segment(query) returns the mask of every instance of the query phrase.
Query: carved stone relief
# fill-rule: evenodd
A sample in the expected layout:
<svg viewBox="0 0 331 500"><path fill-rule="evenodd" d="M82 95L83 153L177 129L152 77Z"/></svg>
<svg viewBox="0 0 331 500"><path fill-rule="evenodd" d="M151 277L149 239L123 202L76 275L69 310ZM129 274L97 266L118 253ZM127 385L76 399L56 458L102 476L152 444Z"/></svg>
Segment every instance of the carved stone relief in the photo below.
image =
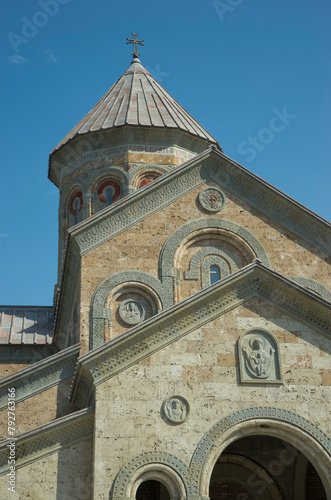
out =
<svg viewBox="0 0 331 500"><path fill-rule="evenodd" d="M123 301L119 307L119 314L121 318L126 324L133 325L137 324L144 320L146 315L146 310L144 305L140 301L131 299L128 299Z"/></svg>
<svg viewBox="0 0 331 500"><path fill-rule="evenodd" d="M248 383L281 383L282 379L280 365L280 359L278 341L271 333L264 330L253 330L245 333L239 338L239 360L240 376L241 382Z"/></svg>
<svg viewBox="0 0 331 500"><path fill-rule="evenodd" d="M189 414L189 404L186 399L181 396L175 395L169 397L164 401L162 405L161 412L162 416L169 422L173 424L180 424L184 422L187 418Z"/></svg>
<svg viewBox="0 0 331 500"><path fill-rule="evenodd" d="M198 198L201 206L206 210L210 212L218 212L224 207L225 203L225 196L221 190L216 188L206 188L199 193Z"/></svg>

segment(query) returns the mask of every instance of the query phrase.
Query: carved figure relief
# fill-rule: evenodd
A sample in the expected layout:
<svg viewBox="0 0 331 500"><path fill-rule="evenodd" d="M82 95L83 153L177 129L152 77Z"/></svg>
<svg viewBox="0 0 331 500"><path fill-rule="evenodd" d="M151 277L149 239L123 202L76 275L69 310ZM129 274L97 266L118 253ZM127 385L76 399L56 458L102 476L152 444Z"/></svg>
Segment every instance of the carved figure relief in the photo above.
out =
<svg viewBox="0 0 331 500"><path fill-rule="evenodd" d="M242 382L269 382L276 383L282 381L280 373L280 358L279 354L278 341L271 333L264 330L250 331L243 334L239 340L239 350L240 372Z"/></svg>
<svg viewBox="0 0 331 500"><path fill-rule="evenodd" d="M186 399L180 396L175 395L168 398L163 402L162 409L162 413L165 418L170 422L174 424L180 424L184 422L188 416L189 412L189 404Z"/></svg>
<svg viewBox="0 0 331 500"><path fill-rule="evenodd" d="M214 188L208 188L201 191L198 196L199 201L202 207L206 210L212 212L216 212L220 211L223 207L225 203L225 197L221 190Z"/></svg>
<svg viewBox="0 0 331 500"><path fill-rule="evenodd" d="M146 315L146 311L144 305L136 300L128 299L121 303L119 310L119 314L121 318L124 322L128 324L133 325L137 324L144 320Z"/></svg>

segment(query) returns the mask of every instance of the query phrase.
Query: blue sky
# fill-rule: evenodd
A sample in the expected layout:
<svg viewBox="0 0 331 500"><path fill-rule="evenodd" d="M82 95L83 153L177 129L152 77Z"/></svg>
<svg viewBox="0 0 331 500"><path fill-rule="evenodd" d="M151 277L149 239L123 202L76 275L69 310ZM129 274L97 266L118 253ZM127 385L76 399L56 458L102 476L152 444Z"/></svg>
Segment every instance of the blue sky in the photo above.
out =
<svg viewBox="0 0 331 500"><path fill-rule="evenodd" d="M324 218L330 220L331 203L330 136L330 93L331 5L328 0L201 0L156 2L148 0L117 2L101 0L17 0L2 3L0 24L1 104L2 194L1 198L0 247L1 263L0 304L48 305L52 303L57 264L57 189L47 178L48 154L93 106L130 64L132 48L124 43L133 30L146 41L141 51L141 62L179 102L219 141L226 154Z"/></svg>

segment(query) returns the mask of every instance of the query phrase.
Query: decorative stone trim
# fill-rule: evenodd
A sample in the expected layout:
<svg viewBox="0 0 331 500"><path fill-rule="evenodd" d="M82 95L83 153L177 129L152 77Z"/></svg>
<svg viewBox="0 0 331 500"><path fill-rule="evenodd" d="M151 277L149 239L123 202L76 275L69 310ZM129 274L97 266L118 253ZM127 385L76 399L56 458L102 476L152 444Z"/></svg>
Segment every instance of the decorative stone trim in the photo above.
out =
<svg viewBox="0 0 331 500"><path fill-rule="evenodd" d="M164 301L164 290L159 280L146 272L131 270L133 271L124 271L116 273L105 279L97 288L92 298L91 305L92 316L91 327L91 349L99 346L104 343L104 308L106 299L113 288L121 284L134 282L143 284L148 286L159 298L162 305Z"/></svg>
<svg viewBox="0 0 331 500"><path fill-rule="evenodd" d="M327 221L308 209L285 194L221 152L212 147L214 156L219 158L219 162L214 162L211 168L210 173L213 179L257 209L258 210L310 243L315 247L318 247L329 256L331 253L331 224Z"/></svg>
<svg viewBox="0 0 331 500"><path fill-rule="evenodd" d="M295 276L296 277L291 277L291 280L310 291L312 291L317 294L325 300L329 302L331 302L331 291L325 286L321 283L317 281L310 278Z"/></svg>
<svg viewBox="0 0 331 500"><path fill-rule="evenodd" d="M184 279L191 280L195 280L199 279L199 265L202 259L208 256L218 256L220 257L229 263L230 271L233 272L237 271L239 268L238 264L227 250L223 249L213 246L208 246L199 250L192 258L189 265L189 271L184 271Z"/></svg>
<svg viewBox="0 0 331 500"><path fill-rule="evenodd" d="M186 132L177 129L128 126L105 130L77 136L64 146L52 152L49 161L49 178L58 186L59 179L75 173L76 176L88 169L95 159L104 158L104 162L118 164L119 159L125 155L125 159L128 159L128 153L137 151L137 145L144 154L148 153L148 147L153 148L162 155L165 149L171 148L174 156L179 157L184 161L205 150L211 144L206 140L198 137L194 137Z"/></svg>
<svg viewBox="0 0 331 500"><path fill-rule="evenodd" d="M148 464L154 464L156 471L159 464L167 466L174 470L179 476L185 485L187 477L188 466L183 461L175 456L165 452L159 451L152 451L150 452L146 452L130 460L118 473L115 480L112 493L112 500L128 499L126 494L131 479L136 471Z"/></svg>
<svg viewBox="0 0 331 500"><path fill-rule="evenodd" d="M266 266L270 267L270 262L267 253L262 245L256 237L248 230L242 226L231 221L214 217L206 217L193 220L181 226L173 232L164 244L161 251L159 261L159 267L161 279L163 284L167 289L171 289L172 283L170 279L172 275L172 267L176 250L184 238L197 231L205 229L213 230L214 229L223 230L233 234L246 242L252 250L257 258Z"/></svg>
<svg viewBox="0 0 331 500"><path fill-rule="evenodd" d="M6 409L8 402L8 387L14 387L16 395L16 403L22 401L48 389L58 384L62 381L73 376L80 349L80 344L77 344L62 351L17 372L11 375L1 379L0 386L0 410Z"/></svg>
<svg viewBox="0 0 331 500"><path fill-rule="evenodd" d="M63 447L70 446L85 439L93 435L94 417L94 408L88 408L63 417L23 434L16 436L16 459L15 468L21 468L28 464L54 453ZM7 474L9 469L8 460L8 450L7 446L12 439L7 439L0 444L0 475Z"/></svg>
<svg viewBox="0 0 331 500"><path fill-rule="evenodd" d="M209 451L227 430L236 425L249 420L260 419L272 419L286 423L296 427L308 434L320 444L331 457L331 438L328 436L316 426L304 418L290 411L279 408L269 407L252 407L234 412L223 418L213 426L204 435L200 441L193 455L190 466L190 482L188 486L188 491L189 495L198 495L202 469Z"/></svg>
<svg viewBox="0 0 331 500"><path fill-rule="evenodd" d="M155 180L150 188L142 193L136 192L127 197L117 208L85 222L84 227L71 229L78 243L82 254L87 253L97 246L119 233L196 188L207 180L212 179L227 188L259 210L316 246L329 253L331 246L331 234L324 232L326 228L330 229L330 225L304 207L288 197L235 162L214 148L209 148L198 156L172 171Z"/></svg>
<svg viewBox="0 0 331 500"><path fill-rule="evenodd" d="M110 341L91 352L84 355L78 361L78 370L74 389L73 400L77 399L86 406L90 405L84 387L87 372L91 374L96 385L110 378L184 336L241 304L246 300L252 297L259 297L274 305L291 316L315 329L330 338L331 334L331 307L317 297L306 292L289 280L259 263L255 262L176 305L169 310L162 312L126 333Z"/></svg>
<svg viewBox="0 0 331 500"><path fill-rule="evenodd" d="M85 254L127 229L135 225L149 216L183 196L187 192L194 190L197 186L197 180L200 186L204 181L200 172L202 168L199 164L194 168L178 175L179 170L174 170L156 179L150 184L149 189L138 190L106 209L85 221L81 227L75 226L68 231L73 235L79 246L81 255ZM174 176L175 184L169 182L169 175ZM163 181L166 177L169 183ZM159 184L163 183L161 191Z"/></svg>

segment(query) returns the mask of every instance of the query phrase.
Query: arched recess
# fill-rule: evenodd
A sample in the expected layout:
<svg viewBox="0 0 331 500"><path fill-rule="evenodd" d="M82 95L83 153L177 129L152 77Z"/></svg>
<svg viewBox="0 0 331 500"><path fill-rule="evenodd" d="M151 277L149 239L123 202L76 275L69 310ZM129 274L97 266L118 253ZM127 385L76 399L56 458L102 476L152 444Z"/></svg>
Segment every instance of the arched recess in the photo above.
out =
<svg viewBox="0 0 331 500"><path fill-rule="evenodd" d="M276 484L272 478L262 467L251 460L246 456L224 453L218 460L214 468L210 481L210 497L215 498L217 491L212 494L219 482L225 482L226 486L233 485L237 491L232 493L236 493L236 498L241 499L256 498L255 494L257 485L261 491L261 485L265 486L258 497L264 500L284 500Z"/></svg>
<svg viewBox="0 0 331 500"><path fill-rule="evenodd" d="M92 349L98 347L104 343L104 335L105 323L108 319L108 311L105 307L105 302L112 289L121 284L134 282L143 284L150 288L158 297L162 308L164 308L163 289L159 280L147 273L140 271L130 270L132 271L124 271L116 273L107 278L98 286L93 295L91 303L90 332L90 348Z"/></svg>
<svg viewBox="0 0 331 500"><path fill-rule="evenodd" d="M187 489L186 484L188 468L184 462L175 456L164 452L146 452L132 459L119 471L114 482L113 488L109 496L110 499L123 500L134 499L138 488L144 481L155 480L161 482L167 489L171 499L179 499L187 496Z"/></svg>
<svg viewBox="0 0 331 500"><path fill-rule="evenodd" d="M191 280L197 280L199 277L199 265L201 261L205 258L209 256L217 256L223 259L227 262L232 272L236 272L239 268L238 263L234 260L232 255L228 252L216 247L210 246L201 249L195 253L190 262L189 267L189 271L184 272L184 278Z"/></svg>
<svg viewBox="0 0 331 500"><path fill-rule="evenodd" d="M112 203L113 203L124 197L127 193L127 186L128 182L124 172L122 172L120 168L112 167L111 169L107 168L107 170L99 172L95 175L91 176L91 184L89 190L89 195L91 199L91 210L93 214L107 207L107 202L104 198L104 190L109 183L109 187L113 187L113 198Z"/></svg>
<svg viewBox="0 0 331 500"><path fill-rule="evenodd" d="M331 472L330 468L331 452L331 438L313 424L301 416L287 410L271 407L252 407L232 413L215 424L201 439L193 455L190 467L192 473L189 488L189 495L208 496L210 478L215 465L224 450L233 442L244 437L258 435L266 435L275 437L289 443L305 455L315 468L320 477L328 497L331 498Z"/></svg>
<svg viewBox="0 0 331 500"><path fill-rule="evenodd" d="M296 277L291 277L291 280L303 287L315 293L325 300L331 302L331 291L325 286L321 283L317 281L310 278L295 276Z"/></svg>
<svg viewBox="0 0 331 500"><path fill-rule="evenodd" d="M243 245L247 246L250 250L252 259L257 258L266 266L271 267L268 255L262 244L259 241L249 230L238 224L231 221L215 217L207 217L194 220L186 223L173 232L164 244L161 251L159 259L159 272L162 283L167 290L171 291L171 306L173 302L173 295L172 286L179 277L179 271L174 265L177 250L182 243L199 231L203 231L207 234L208 231L219 231L224 234L232 236L236 240L236 244L241 241Z"/></svg>
<svg viewBox="0 0 331 500"><path fill-rule="evenodd" d="M136 189L140 188L154 180L170 170L172 169L167 166L155 165L150 165L135 165L133 169L130 169L131 179L132 186Z"/></svg>

